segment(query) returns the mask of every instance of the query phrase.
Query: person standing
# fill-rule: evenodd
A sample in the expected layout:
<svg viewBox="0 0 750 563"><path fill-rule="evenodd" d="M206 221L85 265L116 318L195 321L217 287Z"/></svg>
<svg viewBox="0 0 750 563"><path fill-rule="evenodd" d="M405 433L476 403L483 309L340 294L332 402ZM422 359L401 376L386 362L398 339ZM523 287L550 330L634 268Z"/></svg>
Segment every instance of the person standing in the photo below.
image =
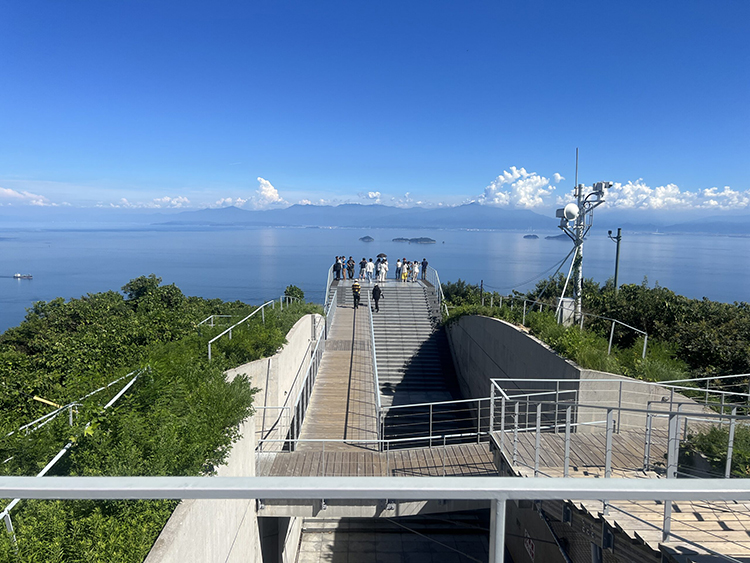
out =
<svg viewBox="0 0 750 563"><path fill-rule="evenodd" d="M372 261L372 258L370 258L369 261L366 266L366 277L369 283L372 284L373 276L375 270L375 266Z"/></svg>
<svg viewBox="0 0 750 563"><path fill-rule="evenodd" d="M365 276L366 268L367 264L367 260L363 257L359 264L360 268L360 273L359 278L363 280L364 280Z"/></svg>
<svg viewBox="0 0 750 563"><path fill-rule="evenodd" d="M374 302L375 308L375 312L379 312L379 300L383 297L383 293L380 287L376 284L373 289L372 292L372 297Z"/></svg>
<svg viewBox="0 0 750 563"><path fill-rule="evenodd" d="M355 311L358 307L360 302L361 292L361 287L358 281L356 279L352 285L352 289L354 306Z"/></svg>
<svg viewBox="0 0 750 563"><path fill-rule="evenodd" d="M415 260L413 263L412 277L412 281L415 282L418 280L419 276L419 262Z"/></svg>
<svg viewBox="0 0 750 563"><path fill-rule="evenodd" d="M335 261L333 267L333 271L335 276L335 280L338 281L340 280L341 272L341 263L339 259L339 256L335 256Z"/></svg>
<svg viewBox="0 0 750 563"><path fill-rule="evenodd" d="M383 259L380 265L380 272L378 277L378 281L382 283L385 283L389 267L388 264L387 259Z"/></svg>
<svg viewBox="0 0 750 563"><path fill-rule="evenodd" d="M409 263L404 260L402 266L401 282L406 282L409 274Z"/></svg>
<svg viewBox="0 0 750 563"><path fill-rule="evenodd" d="M422 275L421 279L426 281L426 276L428 265L428 261L424 257L421 265L422 269Z"/></svg>
<svg viewBox="0 0 750 563"><path fill-rule="evenodd" d="M347 262L347 267L349 279L354 279L355 275L354 276L355 268L355 261L354 261L352 256L350 256Z"/></svg>
<svg viewBox="0 0 750 563"><path fill-rule="evenodd" d="M395 278L396 280L400 280L401 276L402 264L401 259L397 259L396 267L395 272Z"/></svg>
<svg viewBox="0 0 750 563"><path fill-rule="evenodd" d="M346 259L345 255L343 255L339 258L342 278L344 280L348 279L347 278L346 273Z"/></svg>

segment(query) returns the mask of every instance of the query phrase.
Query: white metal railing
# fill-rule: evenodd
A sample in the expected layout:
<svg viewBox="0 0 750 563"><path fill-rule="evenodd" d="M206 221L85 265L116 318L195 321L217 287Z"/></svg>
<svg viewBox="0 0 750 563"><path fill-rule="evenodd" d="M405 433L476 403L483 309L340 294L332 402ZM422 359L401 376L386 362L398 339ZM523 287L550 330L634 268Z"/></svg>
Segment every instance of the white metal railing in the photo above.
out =
<svg viewBox="0 0 750 563"><path fill-rule="evenodd" d="M507 501L528 500L595 500L606 502L622 500L637 501L663 500L670 508L673 501L750 501L750 487L742 480L688 479L583 479L573 478L455 477L149 477L138 477L0 477L0 496L37 499L258 499L261 512L264 500L305 501L310 499L365 500L462 500L491 502L489 562L502 563L504 559ZM681 537L668 531L666 536L683 541Z"/></svg>
<svg viewBox="0 0 750 563"><path fill-rule="evenodd" d="M453 442L481 441L482 437L487 436L490 430L490 397L401 405L381 407L381 423L382 429L379 433L379 438L402 445L408 442L422 442L432 447L433 443L439 443L441 439L449 439Z"/></svg>
<svg viewBox="0 0 750 563"><path fill-rule="evenodd" d="M378 421L377 425L378 431L378 436L382 438L381 429L381 420L383 419L382 410L377 363L377 359L374 328L372 304L371 301L371 294L369 290L367 293L368 299L368 306L371 342L371 355L373 378L373 388L375 399L375 404Z"/></svg>
<svg viewBox="0 0 750 563"><path fill-rule="evenodd" d="M448 316L448 312L442 287L438 273L436 269L428 265L426 274L425 275L425 279L434 286L438 302L438 307L440 311L445 313L446 317Z"/></svg>
<svg viewBox="0 0 750 563"><path fill-rule="evenodd" d="M60 414L67 411L69 416L69 424L72 426L73 411L76 407L81 405L84 400L102 391L107 389L121 381L134 375L137 371L132 371L124 376L120 377L72 402L62 406L28 423L23 425L16 430L8 433L5 437L9 437L18 432L25 431L26 435L39 429L56 418Z"/></svg>
<svg viewBox="0 0 750 563"><path fill-rule="evenodd" d="M227 333L229 338L231 341L232 335L232 330L247 321L255 315L260 312L264 323L265 323L265 307L270 306L274 306L275 301L267 301L241 320L228 328L212 339L208 343L208 356L209 362L212 358L212 344Z"/></svg>
<svg viewBox="0 0 750 563"><path fill-rule="evenodd" d="M12 509L24 498L29 498L22 495L11 495L1 498L14 498L0 513L0 517L5 523L7 532L10 534L14 543L16 542L11 516ZM45 476L70 449L74 441L71 440L59 451L33 479ZM127 375L135 374L109 402L107 402L103 408L105 410L117 402L134 384L143 371L142 369ZM85 425L86 430L91 426L91 421Z"/></svg>
<svg viewBox="0 0 750 563"><path fill-rule="evenodd" d="M329 302L329 297L331 290L332 283L334 278L333 265L331 265L328 271L326 285L324 301L323 303L324 307L328 306Z"/></svg>
<svg viewBox="0 0 750 563"><path fill-rule="evenodd" d="M310 362L303 378L292 408L292 416L288 430L291 438L290 446L293 448L299 438L306 413L310 400L319 369L320 364L326 346L327 334L326 329L318 335L312 352ZM262 442L259 442L258 447L261 447Z"/></svg>
<svg viewBox="0 0 750 563"><path fill-rule="evenodd" d="M327 339L329 335L330 329L332 328L335 318L337 306L336 303L337 297L337 293L338 289L335 289L332 294L331 299L325 306L324 310L325 324L325 338Z"/></svg>
<svg viewBox="0 0 750 563"><path fill-rule="evenodd" d="M234 315L223 315L213 314L200 322L199 322L197 326L200 326L205 323L209 322L211 327L215 327L215 319L222 318L230 318Z"/></svg>

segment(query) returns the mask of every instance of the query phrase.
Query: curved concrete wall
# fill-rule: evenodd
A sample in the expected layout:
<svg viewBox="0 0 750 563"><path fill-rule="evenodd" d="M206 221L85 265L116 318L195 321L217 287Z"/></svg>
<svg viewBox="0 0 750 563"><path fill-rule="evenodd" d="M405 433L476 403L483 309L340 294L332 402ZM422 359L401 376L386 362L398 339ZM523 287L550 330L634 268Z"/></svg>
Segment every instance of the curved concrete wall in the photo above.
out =
<svg viewBox="0 0 750 563"><path fill-rule="evenodd" d="M216 561L254 563L261 561L260 535L255 500L188 500L180 503L170 518L144 563L212 563ZM321 315L307 315L296 323L287 336L287 344L274 356L254 361L226 372L228 381L240 374L246 375L260 391L256 395L254 406L281 406L293 395L310 360L310 342L322 329ZM258 409L255 415L241 425L241 439L233 446L227 463L216 470L219 476L255 476L256 426L260 432L264 424L270 425L279 411L270 409L264 418L264 409ZM285 537L279 548L282 561L294 561L300 530L299 522L290 522L284 533L295 537Z"/></svg>
<svg viewBox="0 0 750 563"><path fill-rule="evenodd" d="M510 381L503 386L509 392L520 387L535 391L555 391L556 385L548 380L555 379L569 380L560 384L560 391L571 390L578 392L560 395L561 400L577 397L577 404L617 408L646 409L649 402L661 403L660 411L667 409L671 398L684 403L683 412L703 412L703 406L665 387L614 374L585 369L562 357L544 343L527 333L525 329L495 318L479 316L464 316L448 326L447 330L460 387L464 398L490 397L490 379L530 378L536 381L517 384ZM646 414L623 412L614 416L618 427L644 429L646 422ZM580 424L600 422L606 419L605 409L581 407L576 408L575 421ZM666 428L666 418L660 417L653 420L654 428ZM602 425L590 426L579 426L577 431L602 430ZM564 423L564 414L561 410L557 419L558 423ZM552 402L555 396L551 393L541 399Z"/></svg>

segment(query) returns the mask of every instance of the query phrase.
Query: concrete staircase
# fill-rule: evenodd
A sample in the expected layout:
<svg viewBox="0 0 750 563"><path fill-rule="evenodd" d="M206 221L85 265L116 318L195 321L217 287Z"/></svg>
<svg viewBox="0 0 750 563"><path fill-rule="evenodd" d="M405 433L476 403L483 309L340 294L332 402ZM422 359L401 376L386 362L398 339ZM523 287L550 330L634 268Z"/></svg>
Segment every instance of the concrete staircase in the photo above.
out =
<svg viewBox="0 0 750 563"><path fill-rule="evenodd" d="M439 312L434 288L423 282L400 282L390 280L380 285L383 292L379 312L372 312L381 405L385 409L383 438L408 438L428 435L432 429L433 435L467 433L476 429L476 414L465 405L437 405L432 408L432 425L429 416L430 410L428 406L388 410L388 407L450 401L461 399L449 346L444 330L439 324ZM353 297L350 280L335 282L332 287L338 288L337 307L353 307ZM360 314L368 315L368 300L374 284L362 284ZM410 447L421 445L414 442Z"/></svg>

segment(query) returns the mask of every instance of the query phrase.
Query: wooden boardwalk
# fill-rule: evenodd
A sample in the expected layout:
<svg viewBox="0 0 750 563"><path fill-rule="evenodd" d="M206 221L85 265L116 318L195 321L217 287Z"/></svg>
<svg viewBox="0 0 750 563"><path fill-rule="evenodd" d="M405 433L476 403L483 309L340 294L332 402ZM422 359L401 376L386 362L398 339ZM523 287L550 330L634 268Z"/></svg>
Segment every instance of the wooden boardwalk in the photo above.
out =
<svg viewBox="0 0 750 563"><path fill-rule="evenodd" d="M387 452L377 452L372 449L351 447L345 450L339 449L331 449L332 444L319 443L319 450L300 449L296 452L258 453L257 475L263 476L483 476L499 475L487 443L475 444L465 444L394 450Z"/></svg>
<svg viewBox="0 0 750 563"><path fill-rule="evenodd" d="M360 451L363 447L355 442L346 443L347 440L377 440L377 426L378 422L375 403L369 313L366 304L355 311L352 307L338 305L335 320L328 339L299 438L298 451L313 451L323 448L321 444L304 440L340 440L340 443L328 443L327 450Z"/></svg>
<svg viewBox="0 0 750 563"><path fill-rule="evenodd" d="M604 432L571 433L569 476L604 476L606 449L606 441ZM613 434L612 461L612 471L627 472L642 472L644 453L644 432L634 431L624 431L618 434ZM541 432L540 437L540 454L539 467L541 476L563 476L565 437L564 433ZM512 469L520 476L534 476L536 432L518 432L517 462ZM651 464L665 462L667 439L666 432L653 431L650 456ZM505 431L505 454L510 463L513 458L513 431ZM499 433L495 433L497 443L500 443Z"/></svg>
<svg viewBox="0 0 750 563"><path fill-rule="evenodd" d="M642 542L658 553L661 546L668 546L679 551L705 553L707 549L737 558L750 558L750 503L726 502L674 502L671 529L673 535L667 543L662 542L664 507L663 501L618 501L610 504L605 515L602 502L570 499L571 503L597 520L603 519L614 529L624 533L636 542ZM664 477L663 472L643 471L645 432L628 431L613 435L612 478L660 479ZM604 432L571 434L569 477L605 478L606 441ZM533 478L535 461L535 432L518 433L517 463L513 464L513 432L505 432L504 456L514 475ZM543 477L563 477L564 434L542 433L540 437L539 475ZM656 465L663 469L666 463L667 432L654 430L652 434L650 458L651 466ZM500 446L500 432L493 433L493 441Z"/></svg>

